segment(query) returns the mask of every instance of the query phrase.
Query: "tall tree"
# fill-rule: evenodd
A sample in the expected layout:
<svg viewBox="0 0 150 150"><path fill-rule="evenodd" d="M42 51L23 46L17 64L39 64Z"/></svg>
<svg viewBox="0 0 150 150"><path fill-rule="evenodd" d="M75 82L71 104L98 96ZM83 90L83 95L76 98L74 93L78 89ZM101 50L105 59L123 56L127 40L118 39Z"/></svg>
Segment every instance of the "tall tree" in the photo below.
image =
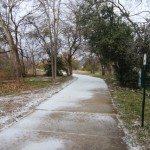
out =
<svg viewBox="0 0 150 150"><path fill-rule="evenodd" d="M52 1L48 0L42 1L44 0L38 0L41 6L42 11L45 13L47 20L48 24L49 36L50 48L51 60L52 76L55 81L57 74L57 55L58 51L59 35L60 18L60 12L61 0L54 0Z"/></svg>
<svg viewBox="0 0 150 150"><path fill-rule="evenodd" d="M15 71L16 75L15 76L17 81L19 82L22 75L22 69L20 60L19 56L19 52L18 45L19 41L18 39L19 37L18 32L19 34L19 29L22 23L26 18L28 16L33 13L33 11L29 12L22 16L18 16L17 18L17 14L20 10L21 4L26 0L10 0L8 1L1 1L0 4L1 2L0 21L0 25L3 31L9 46L12 51L14 67L15 67Z"/></svg>
<svg viewBox="0 0 150 150"><path fill-rule="evenodd" d="M130 83L126 80L130 80L127 76L134 73L134 67L136 67L135 62L135 58L137 57L132 58L132 56L137 55L137 52L136 54L132 45L134 43L134 39L133 32L132 28L125 22L123 17L115 14L113 5L107 5L107 3L93 3L89 2L85 1L87 2L83 5L81 7L83 15L82 16L82 30L85 37L88 41L88 42L91 47L91 51L95 53L99 58L100 62L102 65L102 71L107 64L112 63L116 72L119 82L123 85Z"/></svg>
<svg viewBox="0 0 150 150"><path fill-rule="evenodd" d="M65 20L63 20L63 24L62 35L64 37L63 44L64 47L61 49L63 49L62 52L65 59L67 63L68 69L68 75L72 75L72 64L73 58L78 52L81 48L82 43L83 39L81 32L80 23L80 11L76 3L74 4L71 3L70 5L68 4L70 6L69 8L69 12L66 17L65 15ZM71 10L70 8L71 6Z"/></svg>

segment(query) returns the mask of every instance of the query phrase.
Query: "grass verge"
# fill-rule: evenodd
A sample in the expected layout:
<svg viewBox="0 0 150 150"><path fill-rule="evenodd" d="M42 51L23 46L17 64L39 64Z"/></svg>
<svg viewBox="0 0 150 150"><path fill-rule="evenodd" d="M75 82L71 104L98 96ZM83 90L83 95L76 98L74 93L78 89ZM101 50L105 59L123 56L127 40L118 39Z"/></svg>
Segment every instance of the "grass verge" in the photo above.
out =
<svg viewBox="0 0 150 150"><path fill-rule="evenodd" d="M32 78L32 77L30 78L25 78L23 82L19 83L20 84L13 82L9 82L1 83L0 86L0 96L2 96L14 94L18 94L23 91L34 90L38 89L43 88L49 87L55 85L52 82L50 77L39 77L41 78L36 77ZM71 79L73 77L58 77L55 83L58 84L59 84Z"/></svg>

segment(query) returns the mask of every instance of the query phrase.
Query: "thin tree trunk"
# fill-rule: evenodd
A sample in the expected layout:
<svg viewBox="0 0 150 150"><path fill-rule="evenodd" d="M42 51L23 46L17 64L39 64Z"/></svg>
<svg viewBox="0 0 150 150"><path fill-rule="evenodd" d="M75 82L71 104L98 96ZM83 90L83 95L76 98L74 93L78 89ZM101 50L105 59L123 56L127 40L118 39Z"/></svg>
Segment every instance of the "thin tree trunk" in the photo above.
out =
<svg viewBox="0 0 150 150"><path fill-rule="evenodd" d="M53 50L51 52L51 67L52 75L52 79L54 79L54 63Z"/></svg>
<svg viewBox="0 0 150 150"><path fill-rule="evenodd" d="M32 59L32 68L33 76L36 76L36 72L35 61L33 52L31 53Z"/></svg>
<svg viewBox="0 0 150 150"><path fill-rule="evenodd" d="M72 57L70 57L68 61L69 67L69 75L72 76Z"/></svg>
<svg viewBox="0 0 150 150"><path fill-rule="evenodd" d="M55 49L54 62L54 80L56 80L57 74L57 56L56 51Z"/></svg>
<svg viewBox="0 0 150 150"><path fill-rule="evenodd" d="M105 66L101 64L101 71L102 75L105 75Z"/></svg>

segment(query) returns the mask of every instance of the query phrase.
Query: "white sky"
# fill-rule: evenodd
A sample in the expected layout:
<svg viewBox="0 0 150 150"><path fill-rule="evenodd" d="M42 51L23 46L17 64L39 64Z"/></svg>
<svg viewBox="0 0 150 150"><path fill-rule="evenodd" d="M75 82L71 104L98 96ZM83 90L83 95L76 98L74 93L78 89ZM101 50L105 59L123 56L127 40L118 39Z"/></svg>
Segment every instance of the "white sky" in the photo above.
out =
<svg viewBox="0 0 150 150"><path fill-rule="evenodd" d="M142 2L141 4L141 0L120 0L120 1L125 7L128 12L129 10L129 12L132 17L130 18L136 22L145 22L146 17L148 19L150 19L150 13L142 13L138 15L134 16L131 15L133 15L143 11L150 11L150 0L142 0ZM30 5L29 6L29 2L30 1L26 2L22 5L22 10L24 11L19 14L21 15L25 15L23 14L30 10L32 5ZM66 4L68 0L62 0L62 4L63 3L65 2ZM30 4L32 3L32 0L30 2L31 2ZM73 1L75 0L71 0Z"/></svg>
<svg viewBox="0 0 150 150"><path fill-rule="evenodd" d="M142 0L142 5L140 1L141 0L120 0L120 1L130 13L130 15L133 15L143 11L150 11L150 0ZM137 16L133 16L132 19L134 19L134 21L140 22L144 22L146 18L150 19L150 13L143 13Z"/></svg>
<svg viewBox="0 0 150 150"><path fill-rule="evenodd" d="M141 5L141 0L120 0L120 1L130 13L130 15L133 15L143 11L150 11L150 0L142 0L142 4ZM150 13L143 13L137 16L132 17L132 19L133 19L138 22L141 22L145 21L145 18L149 18L150 20ZM30 9L29 1L25 3L24 3L22 7L25 12ZM62 0L62 4L63 3L65 2L66 4L68 0ZM73 1L75 0L71 0Z"/></svg>

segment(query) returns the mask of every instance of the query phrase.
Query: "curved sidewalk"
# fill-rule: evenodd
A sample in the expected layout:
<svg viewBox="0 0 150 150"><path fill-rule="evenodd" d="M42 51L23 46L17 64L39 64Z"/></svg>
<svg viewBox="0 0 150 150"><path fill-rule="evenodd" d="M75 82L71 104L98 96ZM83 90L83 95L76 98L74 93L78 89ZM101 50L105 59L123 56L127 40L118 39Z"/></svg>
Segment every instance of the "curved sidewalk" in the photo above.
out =
<svg viewBox="0 0 150 150"><path fill-rule="evenodd" d="M126 150L128 149L127 145L123 142L122 137L124 136L123 131L119 128L115 110L112 105L111 99L105 82L101 79L87 76L83 75L74 75L79 78L73 83L49 99L48 99L36 108L32 113L4 131L0 132L0 150Z"/></svg>

